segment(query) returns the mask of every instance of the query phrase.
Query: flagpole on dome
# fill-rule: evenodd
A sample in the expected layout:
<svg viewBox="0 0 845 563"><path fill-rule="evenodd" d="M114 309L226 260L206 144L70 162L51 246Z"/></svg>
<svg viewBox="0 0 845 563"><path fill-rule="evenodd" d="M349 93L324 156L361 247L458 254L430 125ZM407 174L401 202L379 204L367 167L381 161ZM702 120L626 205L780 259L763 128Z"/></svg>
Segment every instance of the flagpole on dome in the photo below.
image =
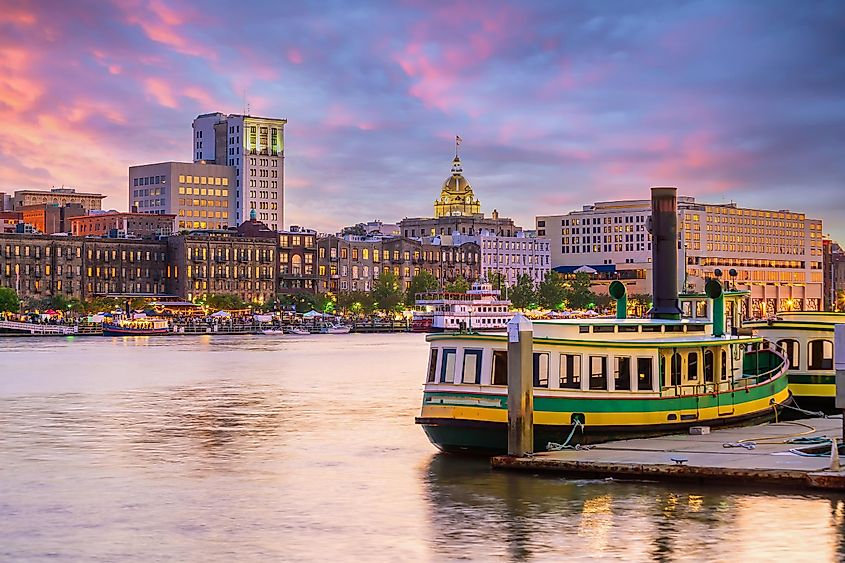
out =
<svg viewBox="0 0 845 563"><path fill-rule="evenodd" d="M458 135L457 134L455 139L456 149L456 153L455 155L457 159L459 155L458 152L458 148L459 146L462 142L462 138Z"/></svg>

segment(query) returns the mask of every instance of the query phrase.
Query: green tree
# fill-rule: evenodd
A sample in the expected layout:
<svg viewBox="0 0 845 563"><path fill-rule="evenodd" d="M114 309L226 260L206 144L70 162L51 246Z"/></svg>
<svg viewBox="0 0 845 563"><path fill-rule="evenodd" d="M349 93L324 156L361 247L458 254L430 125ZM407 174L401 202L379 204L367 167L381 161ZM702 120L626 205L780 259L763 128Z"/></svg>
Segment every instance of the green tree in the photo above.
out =
<svg viewBox="0 0 845 563"><path fill-rule="evenodd" d="M649 294L633 294L628 297L628 305L630 309L632 309L634 317L641 317L645 315L652 306L652 296Z"/></svg>
<svg viewBox="0 0 845 563"><path fill-rule="evenodd" d="M387 312L394 311L403 301L403 295L398 277L390 271L384 271L373 285L372 295L376 305L377 309Z"/></svg>
<svg viewBox="0 0 845 563"><path fill-rule="evenodd" d="M91 300L87 301L84 305L86 312L92 313L105 312L111 312L121 305L119 299L104 297L93 297Z"/></svg>
<svg viewBox="0 0 845 563"><path fill-rule="evenodd" d="M14 289L6 287L0 287L0 312L8 312L17 313L20 309L20 301L16 291Z"/></svg>
<svg viewBox="0 0 845 563"><path fill-rule="evenodd" d="M564 285L565 281L562 275L554 270L550 270L539 285L537 292L537 300L540 306L546 309L557 310L563 309L566 303L566 289Z"/></svg>
<svg viewBox="0 0 845 563"><path fill-rule="evenodd" d="M459 275L451 282L447 284L444 291L454 293L465 293L469 290L470 286L469 282L461 275Z"/></svg>
<svg viewBox="0 0 845 563"><path fill-rule="evenodd" d="M233 310L244 309L248 307L248 304L241 298L237 295L231 294L208 294L202 302L209 309L214 311L223 310Z"/></svg>
<svg viewBox="0 0 845 563"><path fill-rule="evenodd" d="M351 313L359 315L370 315L374 310L374 301L373 296L369 293L361 291L345 291L337 294L337 306L339 310L345 313Z"/></svg>
<svg viewBox="0 0 845 563"><path fill-rule="evenodd" d="M611 305L614 301L612 297L608 294L600 294L592 293L591 301L595 306L596 309L601 310L607 310Z"/></svg>
<svg viewBox="0 0 845 563"><path fill-rule="evenodd" d="M593 294L590 289L590 278L588 274L583 272L577 273L574 279L570 280L568 286L566 294L566 300L570 307L574 309L586 309L590 303L593 303Z"/></svg>
<svg viewBox="0 0 845 563"><path fill-rule="evenodd" d="M533 309L537 308L537 296L533 281L529 275L524 274L519 277L514 285L509 288L509 297L514 307L520 309Z"/></svg>
<svg viewBox="0 0 845 563"><path fill-rule="evenodd" d="M410 307L414 305L418 294L436 291L439 287L439 282L435 276L426 270L420 270L420 272L412 278L410 285L406 293L405 304Z"/></svg>

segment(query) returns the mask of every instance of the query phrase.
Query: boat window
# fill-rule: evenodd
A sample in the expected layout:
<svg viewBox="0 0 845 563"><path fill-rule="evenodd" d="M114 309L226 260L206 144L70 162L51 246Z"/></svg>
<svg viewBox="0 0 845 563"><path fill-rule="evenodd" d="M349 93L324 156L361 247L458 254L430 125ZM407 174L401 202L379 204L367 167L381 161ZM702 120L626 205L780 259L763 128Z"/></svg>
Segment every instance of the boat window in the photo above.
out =
<svg viewBox="0 0 845 563"><path fill-rule="evenodd" d="M705 318L708 316L708 312L707 301L701 300L696 302L696 318Z"/></svg>
<svg viewBox="0 0 845 563"><path fill-rule="evenodd" d="M590 371L589 388L592 390L607 390L607 358L604 356L590 356Z"/></svg>
<svg viewBox="0 0 845 563"><path fill-rule="evenodd" d="M715 373L714 354L712 350L706 350L704 353L704 383L713 383L715 380Z"/></svg>
<svg viewBox="0 0 845 563"><path fill-rule="evenodd" d="M688 301L683 301L682 304L682 315L684 318L688 318L692 317L692 302Z"/></svg>
<svg viewBox="0 0 845 563"><path fill-rule="evenodd" d="M462 376L461 383L470 384L479 384L480 382L481 371L482 349L468 349L464 351Z"/></svg>
<svg viewBox="0 0 845 563"><path fill-rule="evenodd" d="M639 326L637 325L620 325L618 328L618 332L623 333L635 333L639 331Z"/></svg>
<svg viewBox="0 0 845 563"><path fill-rule="evenodd" d="M443 349L442 354L440 383L453 383L454 381L456 349Z"/></svg>
<svg viewBox="0 0 845 563"><path fill-rule="evenodd" d="M809 353L808 357L809 363L808 369L813 370L829 370L833 369L833 343L829 340L818 339L809 342Z"/></svg>
<svg viewBox="0 0 845 563"><path fill-rule="evenodd" d="M493 350L493 364L492 385L508 385L508 364L507 351L501 350Z"/></svg>
<svg viewBox="0 0 845 563"><path fill-rule="evenodd" d="M721 356L721 373L720 377L721 381L726 381L728 376L727 367L727 351L722 349Z"/></svg>
<svg viewBox="0 0 845 563"><path fill-rule="evenodd" d="M427 378L427 382L431 383L435 382L436 374L438 348L432 348L430 352L430 359L428 369Z"/></svg>
<svg viewBox="0 0 845 563"><path fill-rule="evenodd" d="M642 327L642 332L662 332L662 325L645 325L643 326Z"/></svg>
<svg viewBox="0 0 845 563"><path fill-rule="evenodd" d="M665 328L665 332L683 332L684 330L684 326L686 325L678 324L676 325L666 325Z"/></svg>
<svg viewBox="0 0 845 563"><path fill-rule="evenodd" d="M653 390L652 375L653 363L652 358L637 358L637 390L648 391Z"/></svg>
<svg viewBox="0 0 845 563"><path fill-rule="evenodd" d="M590 328L589 326L581 325L579 327L579 333L588 333L590 332Z"/></svg>
<svg viewBox="0 0 845 563"><path fill-rule="evenodd" d="M611 333L615 332L615 326L611 325L600 325L598 326L594 326L593 328L593 332L596 333Z"/></svg>
<svg viewBox="0 0 845 563"><path fill-rule="evenodd" d="M691 325L687 325L687 332L705 332L705 325L701 324L689 324Z"/></svg>
<svg viewBox="0 0 845 563"><path fill-rule="evenodd" d="M793 339L784 339L777 342L777 344L784 352L789 362L789 370L795 370L799 369L800 351L800 345L798 341Z"/></svg>
<svg viewBox="0 0 845 563"><path fill-rule="evenodd" d="M698 381L698 352L689 352L687 360L687 377L688 381Z"/></svg>
<svg viewBox="0 0 845 563"><path fill-rule="evenodd" d="M615 356L614 385L616 390L630 390L630 381L631 357Z"/></svg>
<svg viewBox="0 0 845 563"><path fill-rule="evenodd" d="M549 353L533 353L533 383L534 387L543 387L547 388L549 385Z"/></svg>
<svg viewBox="0 0 845 563"><path fill-rule="evenodd" d="M679 353L675 352L672 356L670 370L670 381L669 385L676 386L681 384L681 379L682 359Z"/></svg>
<svg viewBox="0 0 845 563"><path fill-rule="evenodd" d="M581 355L565 354L560 355L560 374L559 388L580 389L581 385Z"/></svg>

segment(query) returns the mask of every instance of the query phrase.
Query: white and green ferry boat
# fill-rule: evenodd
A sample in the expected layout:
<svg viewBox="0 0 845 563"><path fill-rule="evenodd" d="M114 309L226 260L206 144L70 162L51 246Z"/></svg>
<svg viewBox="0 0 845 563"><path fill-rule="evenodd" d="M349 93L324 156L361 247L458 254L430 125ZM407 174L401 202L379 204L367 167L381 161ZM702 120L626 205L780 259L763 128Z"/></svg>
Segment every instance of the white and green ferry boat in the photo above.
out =
<svg viewBox="0 0 845 563"><path fill-rule="evenodd" d="M791 401L786 374L789 363L778 346L754 334L730 334L725 329L725 295L715 280L708 283L706 299L712 315L682 320L677 289L677 232L676 189L655 187L652 191L652 218L654 277L654 306L649 319L538 320L533 323L534 451L545 451L548 442L580 444L623 438L684 432L691 426L726 426L775 419L779 406ZM431 346L421 411L416 420L436 447L449 452L501 452L507 449L508 342L505 333L446 333L427 336ZM620 318L625 316L625 290L621 282L613 282L610 293L616 298Z"/></svg>

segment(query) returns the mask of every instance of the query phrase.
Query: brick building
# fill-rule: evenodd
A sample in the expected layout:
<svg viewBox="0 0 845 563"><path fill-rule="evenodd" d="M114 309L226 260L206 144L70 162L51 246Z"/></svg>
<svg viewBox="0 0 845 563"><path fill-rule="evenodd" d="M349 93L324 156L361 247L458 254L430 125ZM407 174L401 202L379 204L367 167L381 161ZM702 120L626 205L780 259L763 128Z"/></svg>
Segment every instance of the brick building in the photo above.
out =
<svg viewBox="0 0 845 563"><path fill-rule="evenodd" d="M74 217L70 218L70 233L75 236L109 236L112 232L117 236L127 237L152 238L159 236L166 236L172 234L174 230L175 215L159 215L140 213L130 213L114 212Z"/></svg>
<svg viewBox="0 0 845 563"><path fill-rule="evenodd" d="M87 211L80 203L54 204L50 203L45 204L28 205L22 206L16 210L22 215L22 222L31 225L37 232L49 235L59 233L71 233L70 219L75 217L84 216Z"/></svg>

